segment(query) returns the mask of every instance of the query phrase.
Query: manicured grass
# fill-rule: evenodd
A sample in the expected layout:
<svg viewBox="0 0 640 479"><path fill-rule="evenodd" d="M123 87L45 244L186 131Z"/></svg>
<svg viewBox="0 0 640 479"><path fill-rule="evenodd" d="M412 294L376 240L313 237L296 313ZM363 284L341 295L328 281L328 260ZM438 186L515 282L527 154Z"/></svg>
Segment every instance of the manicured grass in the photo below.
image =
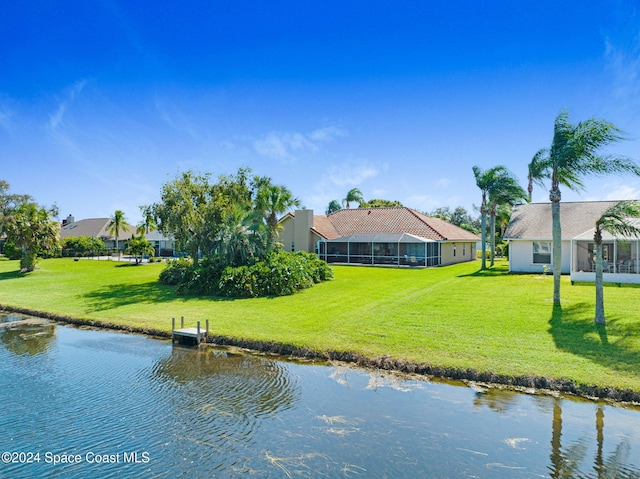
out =
<svg viewBox="0 0 640 479"><path fill-rule="evenodd" d="M466 368L509 375L528 375L571 379L580 384L640 391L640 288L605 286L605 302L608 325L598 329L593 322L595 293L593 284L571 285L567 277L562 280L562 309L552 307L552 276L508 274L506 263L500 261L494 269L480 273L478 262L432 269L406 269L334 266L336 279L289 297L230 300L214 298L176 297L173 288L159 285L156 280L164 265L125 266L115 262L65 259L54 259L41 262L42 269L23 276L17 273L18 263L13 261L0 262L0 304L126 325L171 331L171 317L185 316L187 322L210 318L212 334L255 340L280 342L321 351L335 350L353 352L372 358L384 356L443 367Z"/></svg>

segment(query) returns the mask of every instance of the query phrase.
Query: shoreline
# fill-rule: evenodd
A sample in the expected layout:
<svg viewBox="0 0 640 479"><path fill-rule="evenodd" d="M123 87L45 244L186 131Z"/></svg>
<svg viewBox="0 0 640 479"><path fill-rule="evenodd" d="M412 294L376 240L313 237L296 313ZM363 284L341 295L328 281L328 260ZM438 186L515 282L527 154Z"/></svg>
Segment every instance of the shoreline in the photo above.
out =
<svg viewBox="0 0 640 479"><path fill-rule="evenodd" d="M581 385L570 379L561 379L533 376L513 376L477 371L470 368L463 369L449 368L409 362L404 360L387 357L369 358L356 353L335 350L318 351L282 343L238 338L216 335L211 335L206 338L205 344L215 346L232 346L260 353L267 353L294 359L329 361L338 361L355 365L359 367L421 376L427 379L434 378L464 382L470 385L481 385L485 387L507 388L522 393L548 395L565 394L594 401L606 401L622 405L640 405L640 391L624 390L613 388ZM88 326L101 329L140 334L170 340L172 332L148 328L120 325L103 321L87 320L36 310L0 305L0 312L16 313L78 326Z"/></svg>

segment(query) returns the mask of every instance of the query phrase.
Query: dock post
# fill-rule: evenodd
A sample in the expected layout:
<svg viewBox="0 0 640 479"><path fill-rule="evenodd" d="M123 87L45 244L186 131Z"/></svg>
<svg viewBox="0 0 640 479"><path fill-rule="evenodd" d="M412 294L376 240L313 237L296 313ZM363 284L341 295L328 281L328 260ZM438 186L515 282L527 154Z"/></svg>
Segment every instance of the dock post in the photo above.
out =
<svg viewBox="0 0 640 479"><path fill-rule="evenodd" d="M206 322L206 326L205 337L208 337L209 325L209 320L207 317Z"/></svg>
<svg viewBox="0 0 640 479"><path fill-rule="evenodd" d="M175 337L174 333L175 329L175 317L172 317L172 343L176 342L175 341Z"/></svg>
<svg viewBox="0 0 640 479"><path fill-rule="evenodd" d="M181 316L181 329L184 329L184 316Z"/></svg>
<svg viewBox="0 0 640 479"><path fill-rule="evenodd" d="M199 346L201 339L200 326L200 322L198 319L197 324L197 343Z"/></svg>

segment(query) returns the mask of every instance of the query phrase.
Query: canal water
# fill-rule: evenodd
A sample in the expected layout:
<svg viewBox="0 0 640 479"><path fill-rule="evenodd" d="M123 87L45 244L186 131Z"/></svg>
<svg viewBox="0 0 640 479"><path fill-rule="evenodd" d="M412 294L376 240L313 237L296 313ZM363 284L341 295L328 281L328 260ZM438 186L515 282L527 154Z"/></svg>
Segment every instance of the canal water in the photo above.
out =
<svg viewBox="0 0 640 479"><path fill-rule="evenodd" d="M0 416L0 477L23 478L147 477L358 478L412 477L431 478L640 478L640 411L572 399L519 394L507 391L465 387L413 379L337 365L307 365L223 350L174 348L171 343L135 335L81 329L48 323L16 321L15 316L0 317L0 392L3 406Z"/></svg>

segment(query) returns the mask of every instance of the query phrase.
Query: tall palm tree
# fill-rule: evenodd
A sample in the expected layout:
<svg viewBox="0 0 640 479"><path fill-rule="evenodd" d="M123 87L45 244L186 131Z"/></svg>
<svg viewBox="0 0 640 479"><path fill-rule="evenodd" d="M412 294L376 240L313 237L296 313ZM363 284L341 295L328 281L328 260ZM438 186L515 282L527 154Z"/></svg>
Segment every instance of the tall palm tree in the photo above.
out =
<svg viewBox="0 0 640 479"><path fill-rule="evenodd" d="M552 233L553 247L552 258L554 282L553 300L555 304L560 304L560 284L562 259L561 246L560 204L561 198L560 184L578 192L584 188L582 178L586 176L600 176L613 173L630 172L640 176L640 166L632 160L620 156L600 154L601 148L624 139L622 131L608 121L596 119L589 119L574 125L568 122L568 113L563 109L556 118L554 126L554 134L548 160L551 179L550 200L552 204Z"/></svg>
<svg viewBox="0 0 640 479"><path fill-rule="evenodd" d="M481 270L486 269L486 217L488 210L489 193L495 190L494 189L498 177L508 173L507 169L502 165L484 170L477 166L474 165L472 169L475 177L476 183L482 194L482 200L480 208L481 216L482 255Z"/></svg>
<svg viewBox="0 0 640 479"><path fill-rule="evenodd" d="M256 210L260 211L265 219L270 233L270 244L275 243L277 237L278 223L278 215L284 213L294 206L296 207L300 205L299 199L293 196L290 190L284 186L270 184L270 180L264 182L258 187L256 195L255 206Z"/></svg>
<svg viewBox="0 0 640 479"><path fill-rule="evenodd" d="M544 186L543 179L548 178L549 174L548 170L549 166L548 159L548 150L544 148L538 151L528 165L528 203L532 202L532 195L534 183L542 187Z"/></svg>
<svg viewBox="0 0 640 479"><path fill-rule="evenodd" d="M110 234L115 236L115 244L118 251L118 257L120 257L119 236L121 231L128 232L130 231L126 223L125 213L121 210L116 210L110 220L107 226L108 230Z"/></svg>
<svg viewBox="0 0 640 479"><path fill-rule="evenodd" d="M503 170L498 172L492 185L488 192L490 207L491 246L490 266L494 266L495 248L495 244L496 230L495 232L497 209L499 206L508 205L512 206L521 201L527 199L527 194L524 190L518 183L517 179L507 170Z"/></svg>
<svg viewBox="0 0 640 479"><path fill-rule="evenodd" d="M602 233L605 231L615 236L640 236L640 224L637 222L632 222L630 218L640 218L640 203L636 201L622 201L607 209L596 222L594 235L596 264L595 270L596 304L595 323L604 325L605 321L603 291L603 274Z"/></svg>
<svg viewBox="0 0 640 479"><path fill-rule="evenodd" d="M348 191L346 197L342 201L343 204L346 204L346 208L349 209L350 207L350 203L355 201L360 204L364 202L364 199L361 191L357 188L353 188Z"/></svg>

